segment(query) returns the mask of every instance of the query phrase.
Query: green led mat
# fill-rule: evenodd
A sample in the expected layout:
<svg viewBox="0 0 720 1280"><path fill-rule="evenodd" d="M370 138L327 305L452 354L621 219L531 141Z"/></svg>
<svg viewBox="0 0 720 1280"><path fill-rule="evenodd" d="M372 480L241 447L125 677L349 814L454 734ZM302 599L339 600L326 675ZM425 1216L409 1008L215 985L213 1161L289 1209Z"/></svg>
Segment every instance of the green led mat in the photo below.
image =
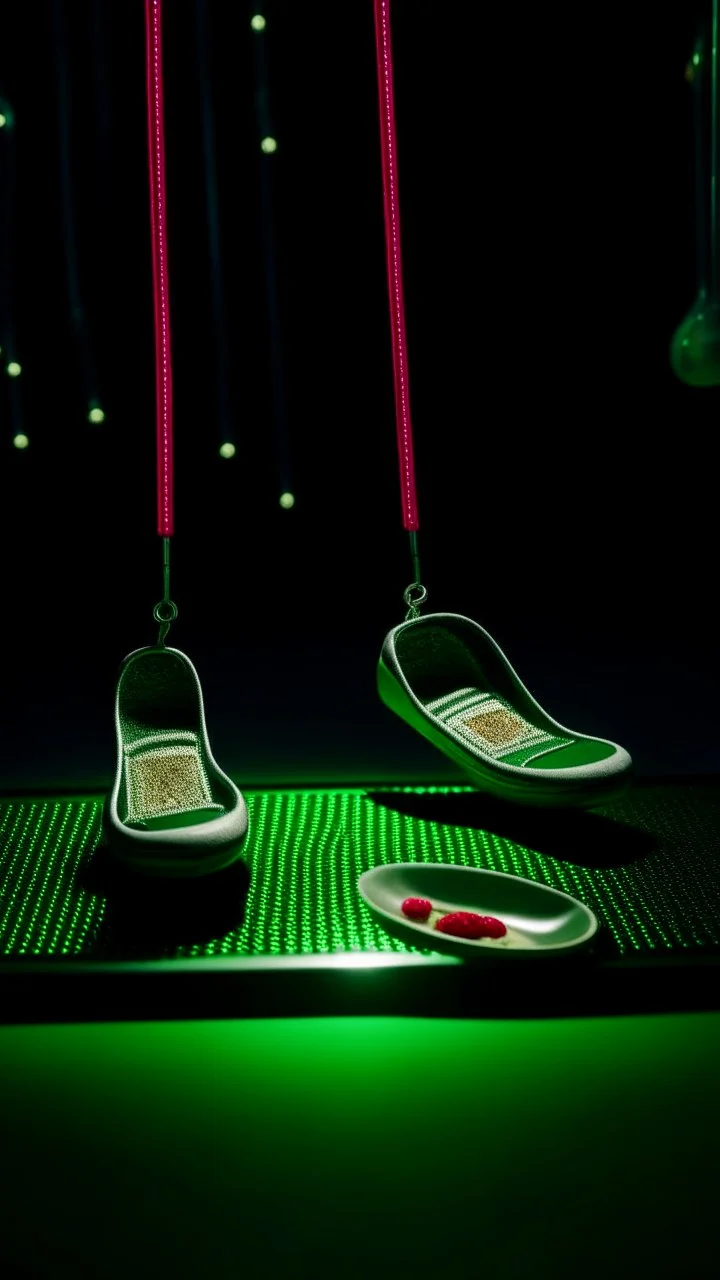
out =
<svg viewBox="0 0 720 1280"><path fill-rule="evenodd" d="M602 954L611 959L682 952L700 957L720 954L720 783L642 784L602 811L546 813L502 806L465 787L287 790L246 792L251 825L243 862L203 881L154 884L111 875L101 853L96 854L102 798L0 799L0 955L7 957L78 957L118 961L169 957L302 956L351 951L398 952L411 950L376 924L357 893L357 875L376 864L398 861L443 862L518 874L566 891L593 909L601 922Z"/></svg>

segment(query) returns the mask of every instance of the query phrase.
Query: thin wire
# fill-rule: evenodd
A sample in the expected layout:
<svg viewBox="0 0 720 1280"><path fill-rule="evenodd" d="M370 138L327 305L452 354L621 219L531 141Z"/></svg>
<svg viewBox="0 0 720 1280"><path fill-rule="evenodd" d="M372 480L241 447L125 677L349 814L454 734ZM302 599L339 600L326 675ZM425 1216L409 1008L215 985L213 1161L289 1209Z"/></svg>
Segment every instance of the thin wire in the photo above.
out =
<svg viewBox="0 0 720 1280"><path fill-rule="evenodd" d="M83 302L78 257L77 226L73 188L73 164L71 151L72 109L66 26L62 0L54 0L53 9L55 59L58 93L58 130L62 207L68 301L82 369L83 391L86 401L94 401L97 392L95 371L85 309Z"/></svg>
<svg viewBox="0 0 720 1280"><path fill-rule="evenodd" d="M68 295L73 323L82 342L84 319L80 288L75 231L75 216L72 186L72 159L70 151L71 110L64 16L61 0L55 0L53 7L56 77L58 89L58 114L61 185Z"/></svg>
<svg viewBox="0 0 720 1280"><path fill-rule="evenodd" d="M166 213L162 54L162 0L145 0L149 170L154 309L156 383L157 532L163 538L173 535L173 419L171 339Z"/></svg>
<svg viewBox="0 0 720 1280"><path fill-rule="evenodd" d="M278 297L277 268L275 244L274 188L273 179L278 157L273 153L260 155L260 222L264 263L271 381L275 428L279 487L281 493L293 492L293 486L287 417L281 323ZM266 34L264 29L253 36L253 46L255 63L255 94L256 114L261 139L274 136L269 107L269 82L265 44Z"/></svg>
<svg viewBox="0 0 720 1280"><path fill-rule="evenodd" d="M704 35L699 35L695 45L693 61L691 65L694 71L692 83L693 108L694 156L696 239L696 268L698 292L706 292L708 283L707 258L707 229L706 225L707 203L705 144L706 138L704 115L704 65L706 53L706 41Z"/></svg>
<svg viewBox="0 0 720 1280"><path fill-rule="evenodd" d="M203 152L205 183L213 326L213 343L215 355L219 404L220 444L232 442L232 417L230 405L230 385L228 349L225 330L225 303L224 299L219 211L215 121L213 108L210 45L206 7L207 0L196 0L195 9L196 40L203 132Z"/></svg>
<svg viewBox="0 0 720 1280"><path fill-rule="evenodd" d="M380 119L386 251L392 340L397 442L400 472L403 526L407 532L416 532L419 528L410 404L405 314L401 255L400 218L397 171L397 152L389 0L374 0L374 10Z"/></svg>
<svg viewBox="0 0 720 1280"><path fill-rule="evenodd" d="M2 244L0 248L0 346L6 364L15 359L15 351L12 310L13 279L12 262L12 245L14 230L15 156L15 116L11 105L4 99L0 97L0 106L6 122L0 133L0 176L2 180L3 211Z"/></svg>
<svg viewBox="0 0 720 1280"><path fill-rule="evenodd" d="M5 117L5 124L1 130L0 157L3 162L0 166L0 185L4 198L4 214L0 255L0 344L5 369L17 359L13 321L13 296L14 280L12 250L12 241L14 232L15 150L15 114L11 105L6 99L0 98L0 109ZM10 421L12 438L16 440L24 435L21 383L21 377L9 377Z"/></svg>

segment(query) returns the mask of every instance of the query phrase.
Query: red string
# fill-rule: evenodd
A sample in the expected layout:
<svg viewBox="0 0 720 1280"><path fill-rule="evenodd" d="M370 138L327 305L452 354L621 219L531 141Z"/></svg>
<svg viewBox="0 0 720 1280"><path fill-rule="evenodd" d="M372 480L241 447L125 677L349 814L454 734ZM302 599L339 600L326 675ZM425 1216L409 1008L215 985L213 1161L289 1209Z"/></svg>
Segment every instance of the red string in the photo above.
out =
<svg viewBox="0 0 720 1280"><path fill-rule="evenodd" d="M173 532L173 461L171 340L166 222L165 167L162 58L162 0L145 0L148 137L154 312L156 390L157 518L159 535L169 537Z"/></svg>
<svg viewBox="0 0 720 1280"><path fill-rule="evenodd" d="M399 198L396 166L397 156L390 21L390 0L374 0L377 69L379 98L386 251L392 342L397 442L400 472L403 524L406 531L417 531L419 527L410 407L406 333L401 255Z"/></svg>

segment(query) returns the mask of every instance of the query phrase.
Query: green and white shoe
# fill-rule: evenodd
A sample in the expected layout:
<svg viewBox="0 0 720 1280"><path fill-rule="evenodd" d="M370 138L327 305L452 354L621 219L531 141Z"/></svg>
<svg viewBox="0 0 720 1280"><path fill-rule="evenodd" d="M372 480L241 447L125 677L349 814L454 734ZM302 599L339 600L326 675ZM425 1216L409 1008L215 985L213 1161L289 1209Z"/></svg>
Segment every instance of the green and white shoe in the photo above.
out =
<svg viewBox="0 0 720 1280"><path fill-rule="evenodd" d="M593 807L626 787L632 768L631 757L620 745L571 730L551 718L530 694L492 637L473 620L454 614L431 614L406 621L389 632L383 644L377 672L379 696L388 707L463 769L477 787L509 801L532 805Z"/></svg>
<svg viewBox="0 0 720 1280"><path fill-rule="evenodd" d="M213 759L206 728L202 692L197 672L187 656L170 646L139 649L124 659L118 681L115 708L117 763L114 784L103 809L103 842L111 856L133 870L150 876L197 877L222 869L238 858L249 824L244 797Z"/></svg>

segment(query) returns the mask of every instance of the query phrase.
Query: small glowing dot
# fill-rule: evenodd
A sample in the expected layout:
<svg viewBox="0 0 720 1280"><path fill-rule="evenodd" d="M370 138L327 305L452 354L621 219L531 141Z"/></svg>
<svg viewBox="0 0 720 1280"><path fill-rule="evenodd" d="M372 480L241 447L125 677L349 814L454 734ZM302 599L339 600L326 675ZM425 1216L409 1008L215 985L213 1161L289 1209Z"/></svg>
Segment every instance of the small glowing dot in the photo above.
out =
<svg viewBox="0 0 720 1280"><path fill-rule="evenodd" d="M0 128L4 127L7 123L7 119L6 114L0 113Z"/></svg>
<svg viewBox="0 0 720 1280"><path fill-rule="evenodd" d="M264 16L260 14L255 14L251 19L250 25L253 31L259 32L264 30L266 26L266 20Z"/></svg>
<svg viewBox="0 0 720 1280"><path fill-rule="evenodd" d="M236 452L236 446L231 442L224 442L220 447L219 452L222 457L228 459L234 457Z"/></svg>
<svg viewBox="0 0 720 1280"><path fill-rule="evenodd" d="M90 423L97 424L103 423L105 419L105 414L101 407L97 405L93 405L89 410L88 415L88 420Z"/></svg>
<svg viewBox="0 0 720 1280"><path fill-rule="evenodd" d="M13 442L16 448L21 449L27 448L29 444L29 439L27 435L23 433L17 433L14 438Z"/></svg>
<svg viewBox="0 0 720 1280"><path fill-rule="evenodd" d="M7 374L12 377L16 377L20 375L21 371L21 365L15 361L10 361L7 366Z"/></svg>
<svg viewBox="0 0 720 1280"><path fill-rule="evenodd" d="M276 139L270 136L262 138L260 145L262 151L266 154L274 153L277 149L278 144Z"/></svg>
<svg viewBox="0 0 720 1280"><path fill-rule="evenodd" d="M279 502L282 508L289 509L293 507L295 502L295 498L293 494L289 492L284 492L280 497Z"/></svg>

